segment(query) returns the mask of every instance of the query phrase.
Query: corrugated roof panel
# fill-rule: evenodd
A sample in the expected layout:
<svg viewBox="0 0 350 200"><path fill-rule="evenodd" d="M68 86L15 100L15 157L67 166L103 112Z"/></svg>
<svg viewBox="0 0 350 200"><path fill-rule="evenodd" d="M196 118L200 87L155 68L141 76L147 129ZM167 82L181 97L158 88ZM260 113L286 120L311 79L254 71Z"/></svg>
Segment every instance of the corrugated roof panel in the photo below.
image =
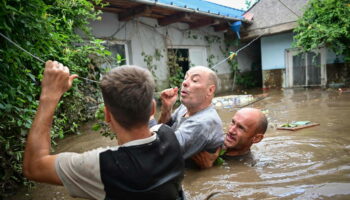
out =
<svg viewBox="0 0 350 200"><path fill-rule="evenodd" d="M204 12L216 14L223 16L236 18L243 19L243 15L245 11L237 9L224 6L202 0L149 0L152 1L161 3L175 6L184 8L188 8L199 11Z"/></svg>

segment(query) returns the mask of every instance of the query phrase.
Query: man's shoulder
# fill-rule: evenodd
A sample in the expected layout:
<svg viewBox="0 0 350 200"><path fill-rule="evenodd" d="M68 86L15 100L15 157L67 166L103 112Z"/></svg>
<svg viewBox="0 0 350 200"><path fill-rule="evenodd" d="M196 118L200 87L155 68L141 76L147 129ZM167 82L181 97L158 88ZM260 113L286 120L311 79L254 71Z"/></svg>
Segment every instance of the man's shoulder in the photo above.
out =
<svg viewBox="0 0 350 200"><path fill-rule="evenodd" d="M115 147L102 147L94 149L80 153L71 152L67 152L59 153L57 156L57 161L55 162L62 163L73 163L71 164L78 163L86 163L86 164L91 162L91 164L96 164L96 162L99 158L100 154L109 150L117 150L118 148L118 146L113 146Z"/></svg>
<svg viewBox="0 0 350 200"><path fill-rule="evenodd" d="M214 107L210 105L210 106L200 111L194 115L193 114L193 119L196 120L200 119L201 123L207 123L209 121L215 121L220 122L221 125L221 120L217 112Z"/></svg>

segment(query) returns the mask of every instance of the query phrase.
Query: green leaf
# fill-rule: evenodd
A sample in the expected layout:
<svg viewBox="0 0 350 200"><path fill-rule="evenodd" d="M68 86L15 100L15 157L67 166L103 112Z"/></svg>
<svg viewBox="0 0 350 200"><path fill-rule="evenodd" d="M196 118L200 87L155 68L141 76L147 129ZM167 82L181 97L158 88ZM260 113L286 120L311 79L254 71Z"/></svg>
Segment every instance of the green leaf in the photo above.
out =
<svg viewBox="0 0 350 200"><path fill-rule="evenodd" d="M220 166L221 165L225 162L223 158L219 157L215 160L214 165Z"/></svg>
<svg viewBox="0 0 350 200"><path fill-rule="evenodd" d="M93 131L98 131L101 127L101 125L97 123L93 125L92 128Z"/></svg>

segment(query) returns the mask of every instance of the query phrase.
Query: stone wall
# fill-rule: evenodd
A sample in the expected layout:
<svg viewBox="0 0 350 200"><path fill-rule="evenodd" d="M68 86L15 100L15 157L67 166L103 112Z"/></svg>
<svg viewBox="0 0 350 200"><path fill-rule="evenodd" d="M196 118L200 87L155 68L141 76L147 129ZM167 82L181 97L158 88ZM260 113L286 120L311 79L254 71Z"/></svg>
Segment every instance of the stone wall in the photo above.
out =
<svg viewBox="0 0 350 200"><path fill-rule="evenodd" d="M275 69L271 70L264 70L262 71L263 79L263 88L282 88L283 86L283 78L284 70L282 69Z"/></svg>
<svg viewBox="0 0 350 200"><path fill-rule="evenodd" d="M231 73L228 73L224 74L218 74L218 88L216 92L217 94L224 93L228 92L233 90L233 81Z"/></svg>
<svg viewBox="0 0 350 200"><path fill-rule="evenodd" d="M327 86L330 87L343 87L345 86L350 87L350 64L339 63L335 63L333 64L327 64L326 68L327 70Z"/></svg>

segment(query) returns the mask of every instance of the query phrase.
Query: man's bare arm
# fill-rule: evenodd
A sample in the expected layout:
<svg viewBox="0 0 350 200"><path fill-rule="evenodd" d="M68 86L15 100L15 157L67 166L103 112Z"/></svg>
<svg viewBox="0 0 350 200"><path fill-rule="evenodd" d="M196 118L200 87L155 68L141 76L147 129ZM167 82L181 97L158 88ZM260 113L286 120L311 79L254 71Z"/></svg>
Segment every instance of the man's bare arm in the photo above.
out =
<svg viewBox="0 0 350 200"><path fill-rule="evenodd" d="M192 155L192 160L202 169L204 169L212 167L216 159L218 158L221 147L220 149L219 147L215 153L210 153L206 151L199 152L199 153L193 156Z"/></svg>
<svg viewBox="0 0 350 200"><path fill-rule="evenodd" d="M30 179L40 182L62 185L62 183L55 170L55 163L56 155L50 155L51 144L50 131L52 124L55 109L61 97L72 85L73 79L77 77L77 75L72 75L70 76L68 68L54 61L47 61L45 65L44 77L42 83L42 88L39 105L37 112L28 136L24 154L24 160L23 171L25 176Z"/></svg>
<svg viewBox="0 0 350 200"><path fill-rule="evenodd" d="M161 112L160 116L158 120L158 123L167 123L171 118L172 108L176 101L178 94L178 88L170 88L161 92L160 99L161 97L162 104L161 108Z"/></svg>

